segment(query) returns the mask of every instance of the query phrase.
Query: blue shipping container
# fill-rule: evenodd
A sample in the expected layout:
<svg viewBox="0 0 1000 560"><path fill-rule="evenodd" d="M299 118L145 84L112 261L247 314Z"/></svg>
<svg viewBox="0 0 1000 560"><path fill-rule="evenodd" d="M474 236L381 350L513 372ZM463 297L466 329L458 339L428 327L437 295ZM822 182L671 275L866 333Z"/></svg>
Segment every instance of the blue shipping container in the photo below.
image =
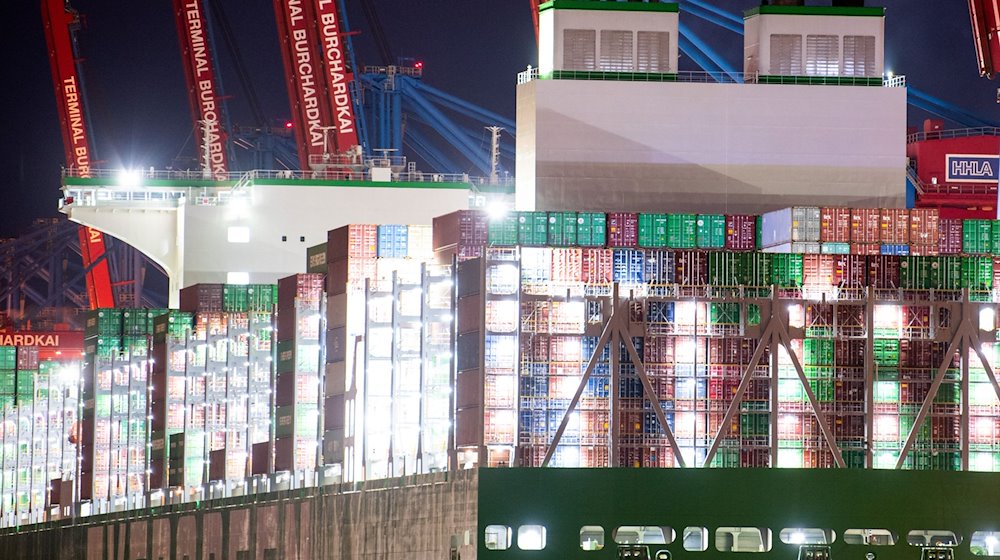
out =
<svg viewBox="0 0 1000 560"><path fill-rule="evenodd" d="M600 398L607 398L610 394L610 380L606 377L599 377L592 375L588 380L587 388L584 394L585 397Z"/></svg>
<svg viewBox="0 0 1000 560"><path fill-rule="evenodd" d="M613 281L617 283L628 284L639 284L644 282L643 276L644 270L645 255L642 250L630 249L615 249L613 253Z"/></svg>
<svg viewBox="0 0 1000 560"><path fill-rule="evenodd" d="M377 256L381 258L406 258L408 253L408 227L404 225L379 225L377 239Z"/></svg>
<svg viewBox="0 0 1000 560"><path fill-rule="evenodd" d="M909 256L909 245L901 244L882 244L880 252L882 255Z"/></svg>
<svg viewBox="0 0 1000 560"><path fill-rule="evenodd" d="M647 323L674 323L674 310L675 306L674 302L653 301L649 301L647 308Z"/></svg>

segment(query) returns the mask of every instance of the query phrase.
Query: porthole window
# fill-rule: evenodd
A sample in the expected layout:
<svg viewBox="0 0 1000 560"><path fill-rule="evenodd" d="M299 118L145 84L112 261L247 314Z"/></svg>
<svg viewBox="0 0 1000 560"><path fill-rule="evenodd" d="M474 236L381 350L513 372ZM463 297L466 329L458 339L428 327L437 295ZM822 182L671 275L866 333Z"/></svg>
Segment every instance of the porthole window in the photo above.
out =
<svg viewBox="0 0 1000 560"><path fill-rule="evenodd" d="M944 530L912 530L907 535L907 543L913 546L923 547L932 546L956 546L962 543L962 539L952 531Z"/></svg>
<svg viewBox="0 0 1000 560"><path fill-rule="evenodd" d="M718 527L715 534L715 546L717 551L722 552L768 552L771 548L771 532L769 528L747 527Z"/></svg>
<svg viewBox="0 0 1000 560"><path fill-rule="evenodd" d="M1000 556L1000 531L977 531L972 534L970 541L970 549L973 555L980 556Z"/></svg>
<svg viewBox="0 0 1000 560"><path fill-rule="evenodd" d="M589 551L595 551L604 549L605 537L603 526L583 526L580 531L580 546L582 550Z"/></svg>
<svg viewBox="0 0 1000 560"><path fill-rule="evenodd" d="M834 531L825 529L815 528L783 528L778 535L782 543L796 545L829 544L835 542L836 535Z"/></svg>
<svg viewBox="0 0 1000 560"><path fill-rule="evenodd" d="M708 544L708 533L707 528L703 527L692 526L686 527L683 531L683 546L686 551L703 551L707 550Z"/></svg>
<svg viewBox="0 0 1000 560"><path fill-rule="evenodd" d="M898 535L886 529L849 529L844 532L843 537L845 544L854 545L877 546L891 546L895 545L898 539Z"/></svg>
<svg viewBox="0 0 1000 560"><path fill-rule="evenodd" d="M517 545L520 550L541 550L545 548L546 542L546 530L544 526L540 525L523 525L518 527L517 540Z"/></svg>
<svg viewBox="0 0 1000 560"><path fill-rule="evenodd" d="M669 527L653 526L621 526L614 530L613 537L614 541L618 544L668 544L674 541L675 535L673 529Z"/></svg>
<svg viewBox="0 0 1000 560"><path fill-rule="evenodd" d="M503 525L488 525L485 530L484 542L486 550L509 550L511 542L511 528Z"/></svg>

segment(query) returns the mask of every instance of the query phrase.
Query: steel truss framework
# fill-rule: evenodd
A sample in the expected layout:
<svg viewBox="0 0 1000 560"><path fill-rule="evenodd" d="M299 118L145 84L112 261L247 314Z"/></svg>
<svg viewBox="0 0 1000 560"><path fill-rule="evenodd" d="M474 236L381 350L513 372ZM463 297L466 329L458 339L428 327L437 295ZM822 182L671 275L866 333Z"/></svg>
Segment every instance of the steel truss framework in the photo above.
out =
<svg viewBox="0 0 1000 560"><path fill-rule="evenodd" d="M833 307L833 318L838 316L837 307L843 305L864 306L863 325L834 325L833 337L866 339L864 362L865 467L873 467L875 358L874 353L874 309L876 305L929 306L932 325L930 340L949 343L915 419L905 438L895 468L902 469L957 353L961 362L960 393L961 397L960 436L962 470L969 470L970 436L970 352L976 354L999 401L1000 381L982 349L984 343L996 343L995 330L983 331L973 322L983 309L997 310L999 306L991 301L973 301L968 290L960 292L911 292L866 289L855 292L852 299L824 301ZM747 305L758 305L761 312L761 323L752 327L741 322L742 337L755 340L756 348L750 361L744 366L738 388L712 441L703 465L708 468L728 433L753 378L757 375L766 350L770 350L770 362L767 366L770 395L770 465L776 465L778 454L778 374L779 348L784 348L790 358L816 420L837 467L846 468L842 449L837 446L830 422L808 381L804 369L792 347L792 340L804 338L804 328L789 325L789 305L816 303L814 299L803 299L799 290L769 288L770 297L711 297L694 299L682 296L645 298L644 301L696 301L704 303L739 303L744 310ZM630 356L642 385L644 398L649 401L678 466L687 467L645 367L631 337L647 335L644 325L632 320L630 311L638 300L633 296L621 298L617 283L604 302L606 319L599 339L578 387L546 451L542 466L548 466L605 348L610 345L611 381L609 444L610 465L618 464L620 421L618 414L619 356L623 348ZM712 295L709 288L703 295Z"/></svg>
<svg viewBox="0 0 1000 560"><path fill-rule="evenodd" d="M38 327L43 322L68 323L70 327L83 328L78 311L88 308L87 294L84 281L88 269L83 267L79 243L78 225L67 220L57 218L38 220L26 235L0 243L0 312L5 313L14 328ZM137 307L164 307L166 300L166 281L163 271L139 251L120 241L108 237L106 257L110 269L117 303L124 306ZM61 310L53 315L52 309Z"/></svg>

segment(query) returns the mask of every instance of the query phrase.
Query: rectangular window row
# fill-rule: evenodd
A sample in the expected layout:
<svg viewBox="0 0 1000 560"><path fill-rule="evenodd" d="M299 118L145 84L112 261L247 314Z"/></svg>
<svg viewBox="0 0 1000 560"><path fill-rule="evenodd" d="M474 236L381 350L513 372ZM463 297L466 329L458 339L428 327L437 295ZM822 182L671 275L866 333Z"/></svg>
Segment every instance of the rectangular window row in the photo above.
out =
<svg viewBox="0 0 1000 560"><path fill-rule="evenodd" d="M511 527L503 525L488 525L485 529L484 545L487 550L507 550L516 545L519 550L543 550L546 545L546 528L542 525L522 525L517 528L516 541ZM715 529L714 549L720 552L769 552L772 547L771 529L760 527L719 527ZM611 531L611 540L618 545L665 545L674 543L677 535L673 528L665 526L619 526ZM821 528L784 528L778 533L781 543L792 545L822 545L835 543L837 536L835 531ZM917 547L952 547L960 545L964 539L953 531L943 530L912 530L907 533L907 544ZM849 529L843 532L843 543L850 545L877 546L895 546L899 535L887 529ZM969 545L973 555L990 556L1000 554L1000 531L977 531L972 534ZM703 552L709 549L709 528L694 526L684 528L681 534L682 545L685 551ZM583 551L597 551L605 548L605 529L598 525L586 525L579 530L579 544Z"/></svg>

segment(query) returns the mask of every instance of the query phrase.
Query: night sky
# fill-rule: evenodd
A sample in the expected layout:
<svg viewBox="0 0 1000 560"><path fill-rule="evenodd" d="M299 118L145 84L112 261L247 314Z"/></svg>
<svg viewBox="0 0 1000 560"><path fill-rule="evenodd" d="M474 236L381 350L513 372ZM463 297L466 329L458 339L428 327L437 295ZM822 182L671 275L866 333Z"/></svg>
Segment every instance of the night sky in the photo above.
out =
<svg viewBox="0 0 1000 560"><path fill-rule="evenodd" d="M179 156L193 155L192 126L170 0L127 2L73 0L73 6L87 18L79 36L95 148L100 167L167 167ZM374 0L394 53L424 61L424 80L432 86L514 119L516 73L537 60L528 0ZM2 128L3 201L0 205L0 237L16 235L35 217L56 216L60 170L64 157L38 1L18 0L5 3L2 42L5 62ZM921 91L956 104L984 120L1000 120L1000 108L996 103L998 82L979 78L965 1L887 0L876 4L887 7L886 66ZM222 0L264 111L277 123L290 118L271 0ZM217 47L232 124L252 124L251 113L220 35ZM742 37L682 14L685 22L733 65L738 65L742 50ZM354 39L359 65L381 64L357 0L348 0L351 28L362 31ZM734 12L760 4L755 0L709 0L712 4ZM914 126L930 115L911 107L910 120ZM682 55L681 70L698 70Z"/></svg>

